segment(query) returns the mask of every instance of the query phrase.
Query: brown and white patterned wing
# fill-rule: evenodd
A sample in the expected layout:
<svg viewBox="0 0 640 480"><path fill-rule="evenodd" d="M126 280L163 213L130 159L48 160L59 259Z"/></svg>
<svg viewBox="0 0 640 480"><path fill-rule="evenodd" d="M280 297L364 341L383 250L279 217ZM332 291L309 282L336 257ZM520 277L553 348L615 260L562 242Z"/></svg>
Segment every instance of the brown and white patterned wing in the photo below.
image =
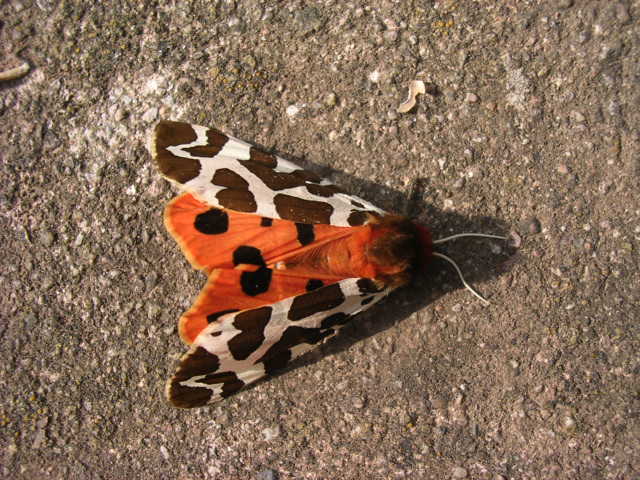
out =
<svg viewBox="0 0 640 480"><path fill-rule="evenodd" d="M309 350L322 341L332 336L355 315L365 310L388 294L389 290L378 290L370 279L349 278L334 284L266 306L225 315L209 325L197 336L189 352L182 358L178 369L167 385L167 397L174 406L185 408L201 406L218 401L235 393L247 385L284 367L293 359Z"/></svg>
<svg viewBox="0 0 640 480"><path fill-rule="evenodd" d="M344 193L340 188L284 159L264 152L249 144L214 129L180 122L161 121L156 127L151 143L152 154L162 174L211 206L224 208L241 212L253 213L269 218L276 218L311 224L328 224L336 226L356 226L366 223L370 213L381 215L383 211L364 199Z"/></svg>

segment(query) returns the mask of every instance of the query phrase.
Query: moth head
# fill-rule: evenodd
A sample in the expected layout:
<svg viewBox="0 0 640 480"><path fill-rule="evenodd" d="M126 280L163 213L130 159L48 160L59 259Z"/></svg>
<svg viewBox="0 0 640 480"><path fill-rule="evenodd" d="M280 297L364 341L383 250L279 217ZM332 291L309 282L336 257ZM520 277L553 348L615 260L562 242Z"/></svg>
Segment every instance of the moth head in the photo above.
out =
<svg viewBox="0 0 640 480"><path fill-rule="evenodd" d="M422 226L418 224L414 224L416 229L416 233L418 241L419 249L418 253L419 267L422 271L425 271L430 260L433 256L433 242L431 232L427 228Z"/></svg>
<svg viewBox="0 0 640 480"><path fill-rule="evenodd" d="M383 275L392 275L404 272L409 273L419 269L423 269L431 256L432 251L431 247L432 243L430 233L426 228L416 225L405 217L395 216L385 216L373 225L372 241L367 250L367 256L377 267L379 273Z"/></svg>

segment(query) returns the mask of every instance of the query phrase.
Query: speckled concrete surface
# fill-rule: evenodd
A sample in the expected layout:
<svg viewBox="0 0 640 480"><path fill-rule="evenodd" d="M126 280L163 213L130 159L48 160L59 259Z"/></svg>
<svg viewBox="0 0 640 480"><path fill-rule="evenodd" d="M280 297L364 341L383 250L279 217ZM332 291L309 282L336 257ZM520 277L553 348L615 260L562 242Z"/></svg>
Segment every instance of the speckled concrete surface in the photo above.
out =
<svg viewBox="0 0 640 480"><path fill-rule="evenodd" d="M1 475L11 479L58 478L277 479L632 479L640 477L639 375L640 105L640 1L631 0L320 1L153 1L7 0L0 7L0 70L28 61L32 68L25 77L0 84L0 244L2 258L0 310ZM427 279L388 298L295 368L217 406L189 411L172 410L163 399L163 386L184 349L176 334L176 320L198 292L205 279L191 269L162 227L161 211L173 192L155 172L145 145L148 132L160 117L216 126L297 160L386 209L410 210L440 236L464 230L519 233L523 245L514 252L495 242L461 242L446 249L493 304L486 308L461 288L454 271L438 262ZM441 94L419 96L416 108L405 115L395 112L413 78L434 83Z"/></svg>

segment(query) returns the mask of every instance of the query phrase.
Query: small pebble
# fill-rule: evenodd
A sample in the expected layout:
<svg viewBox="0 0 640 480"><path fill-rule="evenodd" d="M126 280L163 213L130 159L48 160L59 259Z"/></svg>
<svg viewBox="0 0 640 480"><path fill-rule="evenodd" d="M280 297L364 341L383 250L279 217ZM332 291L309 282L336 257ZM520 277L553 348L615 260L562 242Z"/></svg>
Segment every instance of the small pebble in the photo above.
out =
<svg viewBox="0 0 640 480"><path fill-rule="evenodd" d="M568 8L572 6L573 4L573 0L559 0L558 3L558 7L561 8Z"/></svg>
<svg viewBox="0 0 640 480"><path fill-rule="evenodd" d="M42 446L46 439L45 432L43 429L40 429L36 432L32 446L32 449L38 449Z"/></svg>
<svg viewBox="0 0 640 480"><path fill-rule="evenodd" d="M565 175L569 173L569 168L564 164L559 164L557 168L557 172L563 175Z"/></svg>
<svg viewBox="0 0 640 480"><path fill-rule="evenodd" d="M533 234L537 234L541 232L541 226L540 221L536 218L531 218L525 223L527 223L527 227L526 229L528 233Z"/></svg>
<svg viewBox="0 0 640 480"><path fill-rule="evenodd" d="M478 102L478 97L476 94L472 93L467 93L465 98L465 102L468 103L474 103Z"/></svg>
<svg viewBox="0 0 640 480"><path fill-rule="evenodd" d="M54 242L55 239L54 234L47 230L45 230L41 232L39 236L40 242L43 246L48 247L52 246Z"/></svg>
<svg viewBox="0 0 640 480"><path fill-rule="evenodd" d="M452 471L452 478L457 479L462 479L467 478L468 474L467 470L461 467L454 467Z"/></svg>
<svg viewBox="0 0 640 480"><path fill-rule="evenodd" d="M383 36L385 41L388 43L395 43L397 40L398 36L398 32L395 30L391 30L384 32Z"/></svg>
<svg viewBox="0 0 640 480"><path fill-rule="evenodd" d="M467 178L471 179L474 178L477 180L482 178L483 174L481 169L477 166L473 166L466 171Z"/></svg>
<svg viewBox="0 0 640 480"><path fill-rule="evenodd" d="M265 441L270 441L280 436L280 426L276 426L271 428L266 428L262 430L262 433Z"/></svg>
<svg viewBox="0 0 640 480"><path fill-rule="evenodd" d="M612 185L607 182L603 182L598 185L598 189L599 193L604 194L608 193L609 189L610 191L611 186Z"/></svg>
<svg viewBox="0 0 640 480"><path fill-rule="evenodd" d="M412 423L412 419L408 412L405 411L401 413L400 414L398 418L400 422L402 425L406 425Z"/></svg>
<svg viewBox="0 0 640 480"><path fill-rule="evenodd" d="M452 187L457 190L459 190L463 188L465 184L466 181L464 177L460 177L453 183Z"/></svg>
<svg viewBox="0 0 640 480"><path fill-rule="evenodd" d="M591 33L588 31L582 31L584 32L580 32L577 37L577 42L582 45L586 43L591 37Z"/></svg>
<svg viewBox="0 0 640 480"><path fill-rule="evenodd" d="M294 19L298 32L299 36L305 36L312 32L321 28L325 24L325 19L322 15L322 11L316 7L311 6L303 8L297 10Z"/></svg>
<svg viewBox="0 0 640 480"><path fill-rule="evenodd" d="M297 105L291 105L286 108L286 114L290 117L294 117L299 113L300 109Z"/></svg>
<svg viewBox="0 0 640 480"><path fill-rule="evenodd" d="M577 123L582 123L585 121L585 117L581 112L577 111L572 111L570 115L573 121Z"/></svg>
<svg viewBox="0 0 640 480"><path fill-rule="evenodd" d="M276 480L278 479L277 472L274 472L276 471L270 469L266 469L259 472L256 477L256 480Z"/></svg>
<svg viewBox="0 0 640 480"><path fill-rule="evenodd" d="M153 107L149 109L148 109L141 117L143 121L149 123L154 122L158 115L158 109L157 107Z"/></svg>
<svg viewBox="0 0 640 480"><path fill-rule="evenodd" d="M576 423L573 417L569 415L567 415L560 419L560 426L564 431L569 432L574 430L576 426Z"/></svg>
<svg viewBox="0 0 640 480"><path fill-rule="evenodd" d="M441 396L436 395L429 399L430 400L432 407L437 410L442 410L446 408L447 407L447 403L445 399Z"/></svg>
<svg viewBox="0 0 640 480"><path fill-rule="evenodd" d="M114 115L114 119L117 121L122 121L128 116L128 112L125 110L121 108L117 109Z"/></svg>
<svg viewBox="0 0 640 480"><path fill-rule="evenodd" d="M629 22L631 18L630 16L626 5L620 2L615 5L616 11L616 18L623 24L625 24Z"/></svg>
<svg viewBox="0 0 640 480"><path fill-rule="evenodd" d="M169 460L169 453L167 449L163 444L161 447L160 445L160 450L161 454L165 460Z"/></svg>
<svg viewBox="0 0 640 480"><path fill-rule="evenodd" d="M228 21L227 23L231 31L239 33L243 31L244 29L244 23L238 17L232 16L231 16Z"/></svg>
<svg viewBox="0 0 640 480"><path fill-rule="evenodd" d="M335 93L331 92L325 96L324 102L326 106L333 106L336 104L337 98Z"/></svg>
<svg viewBox="0 0 640 480"><path fill-rule="evenodd" d="M147 313L148 319L152 320L156 318L160 313L161 311L161 307L156 304L152 303L148 305L147 309Z"/></svg>

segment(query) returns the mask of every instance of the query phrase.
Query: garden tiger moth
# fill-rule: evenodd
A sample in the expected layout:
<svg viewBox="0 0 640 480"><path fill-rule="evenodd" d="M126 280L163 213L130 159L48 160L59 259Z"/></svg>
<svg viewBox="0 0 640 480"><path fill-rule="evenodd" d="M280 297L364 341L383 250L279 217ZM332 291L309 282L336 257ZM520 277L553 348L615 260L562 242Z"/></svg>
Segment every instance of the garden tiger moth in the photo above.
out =
<svg viewBox="0 0 640 480"><path fill-rule="evenodd" d="M164 222L194 268L202 270L209 279L194 304L179 320L179 334L191 348L182 358L175 374L168 382L166 392L169 401L176 407L187 408L200 406L226 398L251 383L284 367L293 359L334 334L354 316L370 307L393 290L408 283L418 270L425 268L432 256L447 257L432 251L433 242L429 230L404 217L389 214L292 163L214 129L180 122L162 121L155 128L150 147L153 158L162 175L185 191L167 205Z"/></svg>

